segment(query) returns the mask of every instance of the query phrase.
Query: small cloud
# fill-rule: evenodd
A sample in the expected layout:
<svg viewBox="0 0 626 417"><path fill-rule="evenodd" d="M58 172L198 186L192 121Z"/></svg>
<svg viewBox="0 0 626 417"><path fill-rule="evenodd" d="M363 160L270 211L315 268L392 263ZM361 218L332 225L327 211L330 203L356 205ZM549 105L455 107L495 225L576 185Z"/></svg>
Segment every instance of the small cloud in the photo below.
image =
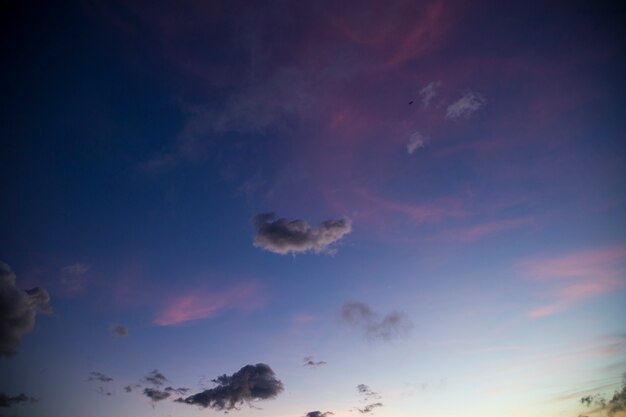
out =
<svg viewBox="0 0 626 417"><path fill-rule="evenodd" d="M312 412L308 412L304 417L327 417L331 415L334 415L334 413L330 412L310 411Z"/></svg>
<svg viewBox="0 0 626 417"><path fill-rule="evenodd" d="M406 146L407 151L409 154L413 154L416 150L421 148L424 147L427 140L427 138L420 133L418 132L414 132L409 138L407 143Z"/></svg>
<svg viewBox="0 0 626 417"><path fill-rule="evenodd" d="M61 269L61 283L64 289L70 294L75 294L81 291L84 286L87 271L92 267L88 264L82 263L74 263L76 264L67 265Z"/></svg>
<svg viewBox="0 0 626 417"><path fill-rule="evenodd" d="M605 410L609 417L611 417L626 411L626 374L624 374L621 387L615 391L612 397L608 400L605 395L598 394L585 396L580 399L580 403L588 407L596 407L598 412L599 411Z"/></svg>
<svg viewBox="0 0 626 417"><path fill-rule="evenodd" d="M164 384L167 380L167 378L160 372L156 369L151 372L151 373L144 377L144 382L151 384L158 387Z"/></svg>
<svg viewBox="0 0 626 417"><path fill-rule="evenodd" d="M158 390L159 389L149 388L145 388L143 392L143 394L149 398L152 402L156 402L161 401L170 397L171 396L170 392Z"/></svg>
<svg viewBox="0 0 626 417"><path fill-rule="evenodd" d="M235 409L237 405L250 402L256 400L262 400L274 398L285 389L282 382L275 378L275 374L269 366L262 363L255 365L247 365L242 368L230 376L225 374L213 380L213 382L219 385L215 387L191 396L185 399L176 400L176 402L200 406L206 408L211 408L222 411Z"/></svg>
<svg viewBox="0 0 626 417"><path fill-rule="evenodd" d="M358 392L364 396L366 400L373 399L380 399L381 397L379 394L371 390L369 386L364 384L358 384L357 387Z"/></svg>
<svg viewBox="0 0 626 417"><path fill-rule="evenodd" d="M302 366L312 367L316 367L321 366L327 364L327 362L323 361L315 361L313 357L309 356L308 356L304 358L304 365Z"/></svg>
<svg viewBox="0 0 626 417"><path fill-rule="evenodd" d="M170 386L167 386L164 391L172 394L183 395L190 391L190 389L188 388L174 388Z"/></svg>
<svg viewBox="0 0 626 417"><path fill-rule="evenodd" d="M486 99L481 94L469 91L463 95L460 99L448 106L446 114L446 118L455 120L462 117L464 118L468 118L475 112L486 104Z"/></svg>
<svg viewBox="0 0 626 417"><path fill-rule="evenodd" d="M441 86L441 82L431 82L420 90L419 94L424 108L429 107L432 99L437 95L437 89Z"/></svg>
<svg viewBox="0 0 626 417"><path fill-rule="evenodd" d="M317 226L313 226L302 220L290 220L283 218L276 218L275 213L263 213L254 217L253 222L255 228L254 245L271 252L283 255L290 253L305 253L311 251L317 253L323 252L330 253L329 246L339 240L345 235L352 231L351 220L344 218L324 221Z"/></svg>
<svg viewBox="0 0 626 417"><path fill-rule="evenodd" d="M139 384L130 384L126 386L125 385L124 389L126 393L130 393L139 388L141 388L141 385Z"/></svg>
<svg viewBox="0 0 626 417"><path fill-rule="evenodd" d="M120 337L125 337L129 335L129 331L127 326L119 324L112 327L111 330L114 335Z"/></svg>
<svg viewBox="0 0 626 417"><path fill-rule="evenodd" d="M101 372L91 371L89 374L88 381L95 381L105 383L112 382L113 378L109 377L102 373Z"/></svg>
<svg viewBox="0 0 626 417"><path fill-rule="evenodd" d="M50 297L46 291L40 288L35 288L28 290L21 290L16 287L16 276L7 264L0 262L0 356L11 356L16 355L22 336L32 330L35 324L36 313L51 313L52 310L49 304Z"/></svg>
<svg viewBox="0 0 626 417"><path fill-rule="evenodd" d="M33 403L37 402L37 400L22 393L18 395L14 396L10 396L4 393L0 393L0 407L4 408L8 408L16 404L25 403Z"/></svg>
<svg viewBox="0 0 626 417"><path fill-rule="evenodd" d="M384 405L380 402L375 403L369 404L362 408L359 408L357 409L360 413L365 414L371 414L375 408L381 407Z"/></svg>
<svg viewBox="0 0 626 417"><path fill-rule="evenodd" d="M344 321L362 330L367 338L371 340L380 339L387 341L395 339L408 333L413 326L410 320L404 313L393 311L383 316L381 316L373 311L367 304L359 302L347 302L343 307L341 311L341 315Z"/></svg>

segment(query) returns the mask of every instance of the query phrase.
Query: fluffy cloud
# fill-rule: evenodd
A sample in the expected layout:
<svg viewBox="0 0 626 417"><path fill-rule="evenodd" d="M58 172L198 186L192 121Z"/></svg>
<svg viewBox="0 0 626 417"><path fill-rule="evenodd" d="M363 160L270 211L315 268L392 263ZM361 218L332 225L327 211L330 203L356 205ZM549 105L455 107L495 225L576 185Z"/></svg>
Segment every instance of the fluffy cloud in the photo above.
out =
<svg viewBox="0 0 626 417"><path fill-rule="evenodd" d="M462 117L469 118L472 114L485 105L486 99L480 94L469 91L463 95L460 99L448 106L446 114L446 118L451 119L457 119Z"/></svg>
<svg viewBox="0 0 626 417"><path fill-rule="evenodd" d="M323 361L315 361L313 357L309 356L308 356L304 358L304 366L312 367L316 367L327 364L327 362Z"/></svg>
<svg viewBox="0 0 626 417"><path fill-rule="evenodd" d="M10 396L4 393L0 393L0 407L8 408L13 405L26 402L33 403L37 401L35 398L29 397L22 393L16 396Z"/></svg>
<svg viewBox="0 0 626 417"><path fill-rule="evenodd" d="M234 374L229 376L225 374L213 380L214 383L219 384L215 388L209 389L184 399L177 400L177 402L200 406L206 408L208 407L217 410L228 410L235 409L237 405L254 401L275 398L284 388L282 382L277 379L272 369L266 364L260 363L256 365L246 365Z"/></svg>
<svg viewBox="0 0 626 417"><path fill-rule="evenodd" d="M254 217L253 222L256 232L253 245L277 254L300 253L311 251L318 253L323 252L329 252L329 246L352 231L350 219L344 218L325 221L315 227L302 220L290 220L283 218L276 218L275 213L263 213Z"/></svg>
<svg viewBox="0 0 626 417"><path fill-rule="evenodd" d="M395 339L409 332L413 325L404 313L393 311L383 316L376 313L365 303L357 302L348 302L342 307L341 315L344 321L362 330L367 338L372 340L377 339L381 339L387 341Z"/></svg>
<svg viewBox="0 0 626 417"><path fill-rule="evenodd" d="M323 412L323 413L319 411L310 411L312 412L308 412L304 417L327 417L334 414L335 413L329 412Z"/></svg>
<svg viewBox="0 0 626 417"><path fill-rule="evenodd" d="M431 82L420 90L419 94L421 98L422 103L424 107L429 107L431 101L437 94L437 89L441 84L441 82Z"/></svg>
<svg viewBox="0 0 626 417"><path fill-rule="evenodd" d="M47 292L39 287L24 291L17 288L15 275L8 265L0 261L0 356L13 356L17 352L22 336L32 330L35 324L36 312L47 313L51 313L51 308L49 304L49 296Z"/></svg>
<svg viewBox="0 0 626 417"><path fill-rule="evenodd" d="M414 132L409 138L406 145L407 151L409 154L413 154L417 149L424 147L425 144L427 139L422 134L418 132Z"/></svg>

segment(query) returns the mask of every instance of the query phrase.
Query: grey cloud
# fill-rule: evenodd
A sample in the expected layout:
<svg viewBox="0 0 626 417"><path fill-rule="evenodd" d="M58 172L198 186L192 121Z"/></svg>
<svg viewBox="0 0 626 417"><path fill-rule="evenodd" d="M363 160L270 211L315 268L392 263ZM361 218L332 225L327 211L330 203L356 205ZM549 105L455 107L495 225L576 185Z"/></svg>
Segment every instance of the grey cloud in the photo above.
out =
<svg viewBox="0 0 626 417"><path fill-rule="evenodd" d="M130 393L134 390L142 387L141 386L140 384L130 384L126 386L125 385L124 389L126 393Z"/></svg>
<svg viewBox="0 0 626 417"><path fill-rule="evenodd" d="M40 288L34 288L26 291L16 288L16 276L7 264L0 262L0 356L11 356L16 355L22 336L32 330L35 324L36 313L51 313L51 308L49 304L49 296L46 291Z"/></svg>
<svg viewBox="0 0 626 417"><path fill-rule="evenodd" d="M275 378L275 374L269 366L262 363L255 365L246 365L234 374L229 376L225 374L213 380L214 383L219 384L215 388L209 389L184 399L177 400L177 402L200 406L206 408L212 408L216 410L228 410L235 409L238 404L249 403L255 400L262 400L275 398L280 393L284 390L282 382Z"/></svg>
<svg viewBox="0 0 626 417"><path fill-rule="evenodd" d="M112 380L114 379L100 372L92 371L89 374L88 381L96 381L105 383L114 381Z"/></svg>
<svg viewBox="0 0 626 417"><path fill-rule="evenodd" d="M380 399L381 397L379 394L371 390L369 386L364 384L358 384L357 387L358 392L363 395L367 399Z"/></svg>
<svg viewBox="0 0 626 417"><path fill-rule="evenodd" d="M151 401L156 402L169 398L171 395L171 393L166 391L162 391L157 389L151 388L145 388L143 392L144 395L151 399Z"/></svg>
<svg viewBox="0 0 626 417"><path fill-rule="evenodd" d="M152 384L156 386L160 386L164 384L167 380L167 378L161 373L157 370L155 369L149 374L145 377L144 378L144 382Z"/></svg>
<svg viewBox="0 0 626 417"><path fill-rule="evenodd" d="M114 333L113 334L120 337L124 337L128 336L129 332L128 327L124 325L116 325L110 330Z"/></svg>
<svg viewBox="0 0 626 417"><path fill-rule="evenodd" d="M422 103L424 107L429 107L431 101L437 94L437 88L441 86L441 82L431 82L420 90L419 94L421 98Z"/></svg>
<svg viewBox="0 0 626 417"><path fill-rule="evenodd" d="M460 99L448 106L446 114L446 118L451 119L457 119L463 117L468 118L475 112L485 105L486 99L481 94L470 91L464 94Z"/></svg>
<svg viewBox="0 0 626 417"><path fill-rule="evenodd" d="M382 407L384 405L380 402L376 402L378 403L374 403L366 405L364 408L360 408L356 409L361 413L364 414L368 414L372 413L374 409L378 407Z"/></svg>
<svg viewBox="0 0 626 417"><path fill-rule="evenodd" d="M187 393L190 389L188 388L174 388L170 386L167 386L164 391L172 394L183 395Z"/></svg>
<svg viewBox="0 0 626 417"><path fill-rule="evenodd" d="M0 407L7 408L20 403L33 403L37 401L36 399L28 396L22 393L16 396L10 396L4 393L0 393Z"/></svg>
<svg viewBox="0 0 626 417"><path fill-rule="evenodd" d="M371 340L380 339L387 341L395 339L408 333L413 326L410 320L404 313L393 311L383 316L381 316L373 311L367 304L359 302L349 302L343 305L341 313L343 320L352 325L362 330L367 338Z"/></svg>
<svg viewBox="0 0 626 417"><path fill-rule="evenodd" d="M283 218L276 218L275 213L263 213L254 217L253 222L256 232L254 239L254 245L271 252L283 255L290 253L303 253L311 251L316 253L325 252L332 252L328 247L352 231L351 221L346 218L325 221L317 226L312 226L302 220L290 220Z"/></svg>
<svg viewBox="0 0 626 417"><path fill-rule="evenodd" d="M331 415L334 415L334 413L330 412L323 412L323 413L319 411L310 411L312 412L308 412L304 417L327 417Z"/></svg>
<svg viewBox="0 0 626 417"><path fill-rule="evenodd" d="M304 358L304 366L312 367L316 367L327 364L327 362L323 361L315 361L313 357L309 356L308 356Z"/></svg>

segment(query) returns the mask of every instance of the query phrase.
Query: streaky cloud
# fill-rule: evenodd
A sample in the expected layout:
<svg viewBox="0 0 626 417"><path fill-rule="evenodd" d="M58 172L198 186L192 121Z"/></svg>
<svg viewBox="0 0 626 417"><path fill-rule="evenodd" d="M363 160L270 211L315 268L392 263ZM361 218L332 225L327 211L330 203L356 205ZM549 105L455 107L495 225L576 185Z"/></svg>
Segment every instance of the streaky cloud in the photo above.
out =
<svg viewBox="0 0 626 417"><path fill-rule="evenodd" d="M424 87L420 90L419 95L420 95L423 107L425 108L429 107L432 100L437 94L437 89L441 86L441 82L430 82Z"/></svg>
<svg viewBox="0 0 626 417"><path fill-rule="evenodd" d="M324 221L317 226L312 226L304 220L290 220L283 218L276 218L275 213L263 213L254 217L253 224L255 229L254 246L280 255L311 252L318 253L324 252L329 253L334 252L328 247L352 231L351 221L347 218L343 218Z"/></svg>

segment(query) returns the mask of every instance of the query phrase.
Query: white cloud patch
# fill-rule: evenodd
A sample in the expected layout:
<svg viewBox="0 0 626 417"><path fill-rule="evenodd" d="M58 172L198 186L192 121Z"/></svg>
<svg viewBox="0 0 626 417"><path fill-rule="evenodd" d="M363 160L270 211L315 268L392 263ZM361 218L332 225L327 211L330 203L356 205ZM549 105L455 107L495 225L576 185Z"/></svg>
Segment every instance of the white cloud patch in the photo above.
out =
<svg viewBox="0 0 626 417"><path fill-rule="evenodd" d="M74 294L80 291L83 287L85 282L86 274L92 266L84 263L74 263L76 264L67 265L61 269L61 283L67 292Z"/></svg>
<svg viewBox="0 0 626 417"><path fill-rule="evenodd" d="M407 152L412 155L416 150L421 148L425 146L427 139L425 136L418 132L414 132L409 138L406 145Z"/></svg>
<svg viewBox="0 0 626 417"><path fill-rule="evenodd" d="M447 107L446 118L451 119L468 118L475 112L486 104L486 99L481 94L470 91L468 91L458 100Z"/></svg>
<svg viewBox="0 0 626 417"><path fill-rule="evenodd" d="M324 221L317 226L312 226L303 220L290 220L283 218L276 218L275 213L263 213L254 217L253 221L256 232L254 239L254 245L271 252L283 255L290 253L320 252L333 253L329 246L341 239L345 235L352 231L351 220L344 218Z"/></svg>
<svg viewBox="0 0 626 417"><path fill-rule="evenodd" d="M432 99L438 94L437 89L441 86L441 82L431 82L420 90L419 95L420 95L423 107L429 107Z"/></svg>

